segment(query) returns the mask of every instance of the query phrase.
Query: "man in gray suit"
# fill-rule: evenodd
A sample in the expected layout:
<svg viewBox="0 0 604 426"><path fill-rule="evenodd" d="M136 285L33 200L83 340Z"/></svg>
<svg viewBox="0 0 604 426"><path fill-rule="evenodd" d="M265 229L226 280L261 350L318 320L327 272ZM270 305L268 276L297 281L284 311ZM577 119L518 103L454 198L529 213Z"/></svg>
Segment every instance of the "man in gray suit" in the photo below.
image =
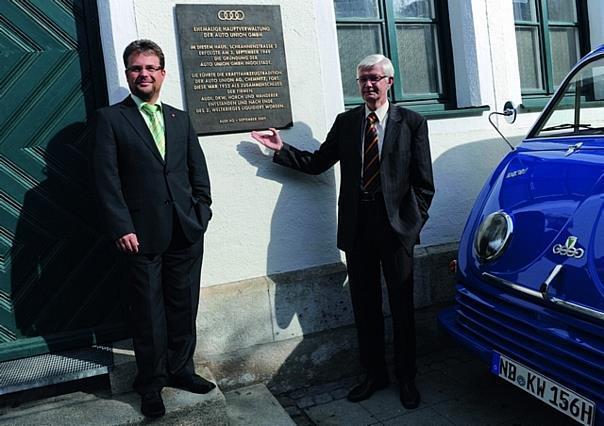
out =
<svg viewBox="0 0 604 426"><path fill-rule="evenodd" d="M324 143L316 152L301 151L283 141L277 131L271 128L269 133L252 132L252 137L274 151L273 162L310 174L321 174L340 160L341 174L338 219L338 247L346 253L348 274L358 336L361 362L366 371L366 378L348 393L348 400L355 402L369 398L374 392L388 386L389 379L385 359L385 346L380 267L385 277L393 324L396 375L400 386L400 399L403 406L410 409L419 406L421 396L415 384L416 366L416 345L413 294L413 247L418 241L419 233L428 216L428 209L434 194L431 159L426 120L419 114L389 103L387 94L394 81L394 71L391 61L382 55L369 55L357 65L357 81L365 104L338 115Z"/></svg>

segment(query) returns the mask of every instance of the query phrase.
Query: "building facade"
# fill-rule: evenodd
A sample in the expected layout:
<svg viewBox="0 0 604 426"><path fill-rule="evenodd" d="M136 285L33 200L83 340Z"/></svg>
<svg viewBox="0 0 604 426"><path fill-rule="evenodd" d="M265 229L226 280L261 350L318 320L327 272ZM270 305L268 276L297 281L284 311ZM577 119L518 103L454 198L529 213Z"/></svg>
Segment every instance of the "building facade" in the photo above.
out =
<svg viewBox="0 0 604 426"><path fill-rule="evenodd" d="M390 101L423 113L428 119L437 193L418 248L417 302L420 307L440 300L450 289L439 287L439 277L446 276L446 259L453 259L457 242L474 199L495 165L509 150L488 123L488 113L502 110L506 100L521 106L517 123L512 128L501 122L503 132L517 142L524 135L576 59L604 41L604 7L599 0L506 0L221 0L224 5L279 5L281 13L293 120L293 126L280 132L285 141L310 150L318 148L338 113L361 102L356 89L355 66L368 53L382 53L393 59L396 75ZM352 324L341 252L336 249L336 227L339 168L311 178L272 164L271 154L260 148L246 132L200 137L210 170L214 215L206 236L202 281L203 291L199 319L200 356L210 359L261 344L274 343ZM2 200L7 213L2 242L13 255L7 257L5 294L5 312L14 311L16 295L28 295L14 283L32 283L31 270L43 271L58 251L56 239L49 237L48 250L39 253L40 262L27 264L19 279L17 267L16 221L28 215L24 207L26 189L36 188L54 206L62 191L44 190L42 170L66 170L54 167L47 129L55 123L54 135L79 122L80 129L65 136L77 139L86 129L95 108L120 101L128 94L121 56L124 48L133 39L150 38L164 48L167 74L161 100L186 110L184 82L175 14L175 4L214 5L211 0L111 0L51 2L43 6L24 0L3 2L4 51L4 93L11 97L3 103L3 134L17 146L17 152L4 150L6 187L17 188ZM16 352L11 341L76 329L78 320L91 324L100 319L73 315L70 320L47 330L31 321L5 320L4 346L21 355L43 351ZM63 103L47 88L56 76L50 69L79 77ZM103 294L103 284L111 280L114 259L109 256L100 267L95 293ZM34 59L43 60L46 81L32 82L22 70L32 68ZM72 95L77 91L94 98L73 115ZM35 135L28 134L28 124L43 117ZM65 275L55 274L38 284L65 279ZM51 33L45 49L35 40ZM90 264L85 261L66 267L74 270ZM338 353L343 346L327 349L328 357ZM30 216L43 215L39 207L34 207ZM60 174L59 178L73 182L73 176ZM58 106L33 110L30 105ZM35 137L42 141L32 148L30 141ZM30 331L21 333L21 324L28 324ZM93 30L87 39L82 28ZM13 99L26 99L25 107ZM83 170L75 181L85 180ZM32 158L19 159L23 151ZM236 379L251 382L259 377ZM18 132L15 122L24 123ZM70 212L76 218L81 211Z"/></svg>

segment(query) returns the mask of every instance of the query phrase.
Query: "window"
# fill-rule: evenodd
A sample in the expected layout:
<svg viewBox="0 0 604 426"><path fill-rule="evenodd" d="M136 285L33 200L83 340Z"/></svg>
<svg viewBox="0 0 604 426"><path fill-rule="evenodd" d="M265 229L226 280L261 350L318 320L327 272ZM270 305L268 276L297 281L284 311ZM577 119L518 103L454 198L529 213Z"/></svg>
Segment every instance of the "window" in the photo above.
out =
<svg viewBox="0 0 604 426"><path fill-rule="evenodd" d="M449 31L446 6L447 1L439 0L334 0L344 97L347 105L362 104L356 81L356 66L365 56L375 53L381 53L390 58L395 68L395 79L390 96L392 101L432 105L437 109L443 109L450 100L449 96L453 93L453 77Z"/></svg>
<svg viewBox="0 0 604 426"><path fill-rule="evenodd" d="M522 93L523 97L530 96L551 96L568 72L581 56L587 52L586 20L583 16L585 9L584 0L513 0L517 49Z"/></svg>
<svg viewBox="0 0 604 426"><path fill-rule="evenodd" d="M604 128L604 57L601 56L593 60L580 71L574 75L565 88L563 93L555 102L548 112L547 117L542 118L537 129L534 133L534 137L547 137L587 135L603 135Z"/></svg>

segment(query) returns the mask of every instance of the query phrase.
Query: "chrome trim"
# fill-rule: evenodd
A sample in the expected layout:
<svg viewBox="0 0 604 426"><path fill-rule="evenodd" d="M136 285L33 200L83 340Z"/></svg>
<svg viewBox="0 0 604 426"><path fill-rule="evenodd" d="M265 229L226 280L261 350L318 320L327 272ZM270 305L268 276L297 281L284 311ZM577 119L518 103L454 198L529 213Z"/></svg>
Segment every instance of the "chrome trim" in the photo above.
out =
<svg viewBox="0 0 604 426"><path fill-rule="evenodd" d="M552 281L562 268L562 265L557 264L554 268L542 286L543 292L536 291L495 276L486 272L482 272L482 276L485 280L508 287L514 290L530 296L556 305L569 310L600 320L604 320L604 313L575 303L566 301L553 296L549 296L547 292Z"/></svg>
<svg viewBox="0 0 604 426"><path fill-rule="evenodd" d="M580 142L573 145L570 145L564 155L567 156L571 155L572 154L578 150L583 146L583 142Z"/></svg>
<svg viewBox="0 0 604 426"><path fill-rule="evenodd" d="M550 302L573 311L579 312L585 315L590 316L596 318L600 320L604 320L604 313L581 305L559 299L555 297L549 297L546 299Z"/></svg>
<svg viewBox="0 0 604 426"><path fill-rule="evenodd" d="M544 296L541 292L530 289L500 278L485 272L483 272L482 276L489 281L509 287L515 290L534 297L544 300Z"/></svg>
<svg viewBox="0 0 604 426"><path fill-rule="evenodd" d="M562 268L562 264L557 264L553 269L548 277L547 277L542 286L542 293L547 296L547 293L549 286L553 280L555 278Z"/></svg>
<svg viewBox="0 0 604 426"><path fill-rule="evenodd" d="M586 135L580 135L582 136L577 135L557 136L553 135L547 136L540 136L531 138L527 138L522 141L524 142L531 142L548 143L543 139L575 139L587 137L588 139L593 137L598 138L604 136L600 134L588 134ZM553 151L565 151L562 149L556 149ZM551 142L554 143L556 142Z"/></svg>

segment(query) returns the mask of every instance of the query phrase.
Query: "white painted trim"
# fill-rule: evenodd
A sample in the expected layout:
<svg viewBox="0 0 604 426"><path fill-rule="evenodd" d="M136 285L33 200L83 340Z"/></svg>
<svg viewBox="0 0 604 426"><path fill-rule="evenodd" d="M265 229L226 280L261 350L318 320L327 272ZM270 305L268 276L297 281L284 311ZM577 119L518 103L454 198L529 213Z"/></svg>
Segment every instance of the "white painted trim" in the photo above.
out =
<svg viewBox="0 0 604 426"><path fill-rule="evenodd" d="M512 1L486 0L486 17L488 32L490 56L489 61L492 70L493 92L494 102L491 106L492 110L502 111L505 102L511 101L518 105L522 102L520 76Z"/></svg>
<svg viewBox="0 0 604 426"><path fill-rule="evenodd" d="M594 49L604 43L604 5L602 0L587 0L588 12L588 16L590 32L590 37L591 49Z"/></svg>
<svg viewBox="0 0 604 426"><path fill-rule="evenodd" d="M344 101L341 77L335 13L334 5L332 1L318 0L314 0L314 5L316 21L316 29L320 46L319 53L323 92L324 96L325 118L327 128L329 128L336 115L344 110Z"/></svg>
<svg viewBox="0 0 604 426"><path fill-rule="evenodd" d="M518 66L512 3L491 0L449 0L449 14L455 76L457 103L459 107L467 107L488 105L493 110L501 109L506 100L512 100L518 105L521 101L520 80Z"/></svg>
<svg viewBox="0 0 604 426"><path fill-rule="evenodd" d="M449 1L449 14L455 78L457 103L459 107L481 106L491 104L493 100L492 91L493 83L489 52L489 38L485 6L484 2L476 2L470 0Z"/></svg>
<svg viewBox="0 0 604 426"><path fill-rule="evenodd" d="M113 104L122 100L129 92L124 72L124 67L122 61L122 54L125 47L132 41L138 38L138 34L135 15L134 4L134 0L97 0L101 41L105 68L109 104Z"/></svg>

